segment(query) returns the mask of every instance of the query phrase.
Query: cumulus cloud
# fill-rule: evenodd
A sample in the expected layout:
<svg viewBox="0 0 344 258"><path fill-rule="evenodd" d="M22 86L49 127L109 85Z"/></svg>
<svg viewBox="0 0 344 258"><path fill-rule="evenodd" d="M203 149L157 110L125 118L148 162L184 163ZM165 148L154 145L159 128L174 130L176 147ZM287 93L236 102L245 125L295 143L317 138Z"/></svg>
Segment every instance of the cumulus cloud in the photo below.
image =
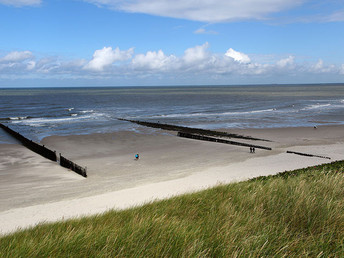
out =
<svg viewBox="0 0 344 258"><path fill-rule="evenodd" d="M34 61L29 61L27 64L27 70L33 70L36 66L36 62Z"/></svg>
<svg viewBox="0 0 344 258"><path fill-rule="evenodd" d="M338 71L340 75L341 71L341 68L333 65L325 65L322 59L319 59L318 62L310 66L309 70L310 72L319 73L336 73Z"/></svg>
<svg viewBox="0 0 344 258"><path fill-rule="evenodd" d="M0 58L0 62L16 62L25 60L29 59L33 57L33 54L29 51L13 51L4 56L5 57Z"/></svg>
<svg viewBox="0 0 344 258"><path fill-rule="evenodd" d="M132 61L134 68L139 68L157 70L165 70L170 68L174 61L178 60L177 59L174 55L166 56L161 49L158 52L154 51L149 51L145 54L139 54L134 57Z"/></svg>
<svg viewBox="0 0 344 258"><path fill-rule="evenodd" d="M274 83L283 75L289 78L297 76L305 78L313 78L321 74L322 78L339 78L344 79L344 65L338 65L326 64L321 58L317 62L309 63L291 55L281 59L275 57L262 60L255 59L252 53L252 59L246 54L230 48L224 53L215 53L211 51L208 42L185 50L183 55L177 56L172 54L168 55L161 50L135 54L132 48L123 51L118 48L105 47L95 51L92 60L78 59L67 60L60 57L49 57L37 58L29 51L16 51L8 53L0 57L0 78L27 78L31 76L37 78L77 78L85 80L92 78L109 79L114 78L124 80L130 77L132 81L142 77L169 81L169 78L190 78L183 83L187 84L195 79L205 78L210 82L212 78L222 78L227 81L234 77L252 81L257 78L261 80L268 78L275 78ZM213 79L215 84L217 79Z"/></svg>
<svg viewBox="0 0 344 258"><path fill-rule="evenodd" d="M323 60L321 59L320 58L316 64L312 66L313 69L318 71L322 69L323 67Z"/></svg>
<svg viewBox="0 0 344 258"><path fill-rule="evenodd" d="M207 58L208 56L207 47L208 49L209 45L207 41L205 44L186 49L184 53L183 59L184 59L186 63L192 63L199 62Z"/></svg>
<svg viewBox="0 0 344 258"><path fill-rule="evenodd" d="M0 4L2 4L12 6L18 7L25 6L39 5L41 2L41 0L0 0Z"/></svg>
<svg viewBox="0 0 344 258"><path fill-rule="evenodd" d="M107 6L114 9L128 12L139 13L192 20L196 21L211 22L223 22L235 20L252 19L264 19L270 14L289 9L302 4L306 0L244 0L240 1L236 0L199 0L197 1L191 0L119 0L84 0L101 6Z"/></svg>
<svg viewBox="0 0 344 258"><path fill-rule="evenodd" d="M231 48L230 49L229 48L225 54L225 56L229 57L240 63L249 63L251 62L250 58L246 54L239 52L236 51Z"/></svg>
<svg viewBox="0 0 344 258"><path fill-rule="evenodd" d="M277 66L281 67L282 68L286 68L284 67L290 66L294 64L294 57L292 56L290 56L284 59L282 59L277 62Z"/></svg>
<svg viewBox="0 0 344 258"><path fill-rule="evenodd" d="M121 51L117 46L117 48L113 50L112 47L104 47L103 49L97 50L94 52L92 60L84 66L85 69L95 71L102 71L107 67L113 64L114 62L119 61L127 60L131 58L133 53L133 48L131 48L125 51Z"/></svg>

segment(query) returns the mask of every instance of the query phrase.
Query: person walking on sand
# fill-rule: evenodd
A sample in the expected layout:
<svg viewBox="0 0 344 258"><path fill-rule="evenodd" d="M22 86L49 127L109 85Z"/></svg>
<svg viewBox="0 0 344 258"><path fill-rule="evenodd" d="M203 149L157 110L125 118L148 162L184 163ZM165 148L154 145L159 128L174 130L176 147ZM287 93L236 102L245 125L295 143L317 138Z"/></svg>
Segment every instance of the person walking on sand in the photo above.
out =
<svg viewBox="0 0 344 258"><path fill-rule="evenodd" d="M139 154L136 154L135 157L136 160L140 159L139 158Z"/></svg>

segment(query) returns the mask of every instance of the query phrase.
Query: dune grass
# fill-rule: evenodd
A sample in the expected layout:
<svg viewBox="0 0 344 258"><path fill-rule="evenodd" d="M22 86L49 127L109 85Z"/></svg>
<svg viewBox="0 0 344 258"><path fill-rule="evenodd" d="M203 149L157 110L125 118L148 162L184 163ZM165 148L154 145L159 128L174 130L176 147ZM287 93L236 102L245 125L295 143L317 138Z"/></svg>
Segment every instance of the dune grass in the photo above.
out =
<svg viewBox="0 0 344 258"><path fill-rule="evenodd" d="M325 165L281 173L275 176L262 177L247 181L220 186L207 190L145 205L144 206L121 211L111 211L102 215L64 222L42 225L0 238L0 257L72 257L100 256L105 257L152 257L209 256L213 257L260 256L283 256L344 257L344 160Z"/></svg>

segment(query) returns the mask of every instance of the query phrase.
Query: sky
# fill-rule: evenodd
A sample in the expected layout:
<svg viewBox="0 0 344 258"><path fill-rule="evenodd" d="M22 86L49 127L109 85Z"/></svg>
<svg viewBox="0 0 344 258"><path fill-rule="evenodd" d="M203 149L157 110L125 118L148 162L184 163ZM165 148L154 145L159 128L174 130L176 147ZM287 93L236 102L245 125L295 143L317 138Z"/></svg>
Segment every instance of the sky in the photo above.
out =
<svg viewBox="0 0 344 258"><path fill-rule="evenodd" d="M138 86L191 85L287 84L294 83L344 83L344 0L156 0L0 0L0 87Z"/></svg>

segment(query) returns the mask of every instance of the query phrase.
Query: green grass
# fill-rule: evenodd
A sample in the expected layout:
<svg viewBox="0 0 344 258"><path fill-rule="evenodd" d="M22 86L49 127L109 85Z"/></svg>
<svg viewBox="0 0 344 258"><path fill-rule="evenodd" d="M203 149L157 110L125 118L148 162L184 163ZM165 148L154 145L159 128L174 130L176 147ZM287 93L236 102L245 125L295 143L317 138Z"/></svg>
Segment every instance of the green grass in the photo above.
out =
<svg viewBox="0 0 344 258"><path fill-rule="evenodd" d="M282 173L275 176L263 177L247 181L216 187L208 190L153 203L140 207L117 212L113 211L102 215L64 222L42 225L0 238L0 257L71 257L99 256L104 257L152 257L209 256L213 257L258 256L283 256L344 257L344 161L324 165Z"/></svg>

